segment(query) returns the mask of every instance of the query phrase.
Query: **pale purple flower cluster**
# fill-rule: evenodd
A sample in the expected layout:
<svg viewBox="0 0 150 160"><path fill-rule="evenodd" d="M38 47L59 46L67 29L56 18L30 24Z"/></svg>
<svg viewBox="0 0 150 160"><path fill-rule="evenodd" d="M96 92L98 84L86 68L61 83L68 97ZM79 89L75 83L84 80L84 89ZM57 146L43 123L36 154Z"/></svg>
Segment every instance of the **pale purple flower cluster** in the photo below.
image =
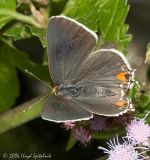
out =
<svg viewBox="0 0 150 160"><path fill-rule="evenodd" d="M146 122L145 120L146 116L142 119L138 119L136 118L130 122L127 127L127 135L122 139L124 139L124 143L123 144L119 144L119 142L118 137L112 141L111 141L108 143L109 149L103 148L104 147L99 147L99 149L101 149L106 153L108 154L108 159L106 160L141 160L150 159L150 157L146 156L147 151L149 151L150 143L149 145L150 131L150 127ZM148 112L147 116L149 114Z"/></svg>
<svg viewBox="0 0 150 160"><path fill-rule="evenodd" d="M132 118L132 121L130 117L129 116L130 122L126 127L127 133L125 137L123 137L124 143L119 145L119 141L117 137L117 141L113 140L113 143L111 140L108 144L109 146L109 150L102 147L98 147L103 150L104 150L104 152L108 154L109 158L106 160L143 160L148 158L143 156L143 153L147 152L147 147L150 147L149 141L150 135L150 126L145 122L146 117L149 113L142 119ZM82 145L86 145L90 142L92 137L92 133L96 131L100 131L105 129L109 127L110 123L107 123L111 120L107 118L102 116L95 115L94 118L89 121L77 122L67 122L63 124L63 127L68 130L71 129L73 132L74 136L78 142L79 141ZM127 116L121 118L121 121L126 120L127 123L128 118ZM142 152L139 152L139 149L142 149Z"/></svg>
<svg viewBox="0 0 150 160"><path fill-rule="evenodd" d="M100 131L106 128L107 128L106 119L106 117L100 116L94 116L94 117L90 122L90 129L94 131Z"/></svg>
<svg viewBox="0 0 150 160"><path fill-rule="evenodd" d="M116 139L114 138L112 142L111 139L109 143L107 143L109 147L109 149L103 148L104 147L99 147L100 150L101 148L104 152L104 153L108 154L108 159L106 160L144 160L149 158L147 157L145 157L144 154L145 152L146 154L147 148L143 147L135 147L131 144L129 142L125 142L122 144L119 143L118 137L117 135ZM138 152L137 149L145 150L142 152Z"/></svg>
<svg viewBox="0 0 150 160"><path fill-rule="evenodd" d="M69 122L65 122L63 125L63 126L66 130L73 129L75 127L75 123L74 123L70 121Z"/></svg>
<svg viewBox="0 0 150 160"><path fill-rule="evenodd" d="M94 115L93 119L89 120L91 121L74 122L67 122L63 123L63 127L67 130L71 129L73 132L74 136L78 142L79 141L82 145L88 145L86 144L90 142L92 137L91 133L96 131L100 131L108 127L106 123L106 117L102 116Z"/></svg>
<svg viewBox="0 0 150 160"><path fill-rule="evenodd" d="M91 135L90 131L86 129L81 126L80 127L75 129L74 135L77 140L79 141L84 145L85 145L91 141Z"/></svg>
<svg viewBox="0 0 150 160"><path fill-rule="evenodd" d="M148 141L149 137L150 139L150 126L147 124L146 123L145 119L134 119L127 127L127 134L126 138L130 141L131 141L133 145L137 145L141 144L145 146L150 146L149 142Z"/></svg>

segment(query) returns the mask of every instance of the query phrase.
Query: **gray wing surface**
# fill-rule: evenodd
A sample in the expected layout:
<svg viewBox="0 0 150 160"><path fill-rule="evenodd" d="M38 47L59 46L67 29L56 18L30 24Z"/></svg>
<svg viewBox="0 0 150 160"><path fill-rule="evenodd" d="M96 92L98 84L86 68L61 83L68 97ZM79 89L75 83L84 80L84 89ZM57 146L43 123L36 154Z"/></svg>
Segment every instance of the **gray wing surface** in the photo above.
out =
<svg viewBox="0 0 150 160"><path fill-rule="evenodd" d="M117 88L121 84L123 83L127 85L127 83L125 83L122 81L121 81L116 77L117 75L118 74L122 72L131 72L132 70L124 55L120 52L114 49L101 49L101 50L91 53L82 64L80 68L76 71L75 75L76 77L75 84L78 85L90 85L90 84L95 86L95 85L105 86L110 87L108 86L114 87L116 86ZM132 77L131 78L130 74L128 78L127 76L127 79L129 82Z"/></svg>
<svg viewBox="0 0 150 160"><path fill-rule="evenodd" d="M78 22L70 18L68 18L64 16L55 16L50 18L48 25L47 42L48 40L48 57L50 72L53 80L56 85L64 84L62 85L72 84L72 80L73 82L75 78L74 76L74 72L79 68L81 64L92 50L94 47L96 43L97 38L96 34Z"/></svg>
<svg viewBox="0 0 150 160"><path fill-rule="evenodd" d="M87 120L93 117L92 113L83 108L82 104L78 102L73 100L74 99L69 99L59 96L49 96L42 110L41 117L46 120L55 122L59 123L63 122L72 121L72 122L75 121Z"/></svg>
<svg viewBox="0 0 150 160"><path fill-rule="evenodd" d="M79 97L78 100L79 101L83 104L84 108L93 113L94 113L107 116L117 116L128 111L129 110L134 110L133 106L130 101L130 100L126 95L129 87L132 83L133 79L133 71L130 66L123 54L116 50L112 49L102 49L100 50L95 52L89 55L86 60L82 64L80 69L75 73L76 78L75 82L76 86L81 86L85 88L84 91L83 96Z"/></svg>

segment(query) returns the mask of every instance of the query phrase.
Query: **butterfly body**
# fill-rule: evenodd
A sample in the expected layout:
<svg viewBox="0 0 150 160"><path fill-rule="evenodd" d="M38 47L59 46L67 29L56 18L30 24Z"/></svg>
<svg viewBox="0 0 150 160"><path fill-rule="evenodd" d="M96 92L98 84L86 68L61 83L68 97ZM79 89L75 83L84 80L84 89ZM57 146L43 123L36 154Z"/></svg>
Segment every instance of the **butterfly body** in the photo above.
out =
<svg viewBox="0 0 150 160"><path fill-rule="evenodd" d="M71 86L63 86L65 87L61 87L55 92L53 93L57 96L61 96L67 98L74 98L78 99L86 97L102 97L114 95L114 93L108 89L103 87L87 86L82 87L80 86L81 87Z"/></svg>
<svg viewBox="0 0 150 160"><path fill-rule="evenodd" d="M59 89L57 93L54 95L59 96L57 95L68 98L72 98L79 97L80 96L80 92L81 88L74 86L69 86L71 85L67 86L59 87Z"/></svg>

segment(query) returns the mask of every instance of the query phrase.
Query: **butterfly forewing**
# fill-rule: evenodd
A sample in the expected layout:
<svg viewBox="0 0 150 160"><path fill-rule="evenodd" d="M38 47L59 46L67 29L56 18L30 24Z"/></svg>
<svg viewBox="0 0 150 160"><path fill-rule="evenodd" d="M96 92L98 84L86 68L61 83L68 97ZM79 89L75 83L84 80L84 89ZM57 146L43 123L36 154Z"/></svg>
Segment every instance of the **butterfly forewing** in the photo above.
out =
<svg viewBox="0 0 150 160"><path fill-rule="evenodd" d="M63 16L55 16L51 18L50 19L48 25L48 32L47 36L48 44L48 56L50 72L53 80L56 85L60 85L61 84L65 85L70 84L75 80L74 74L75 70L77 70L88 55L94 47L96 43L96 34L88 29L85 29L85 25L83 28L83 25L69 18L67 18Z"/></svg>

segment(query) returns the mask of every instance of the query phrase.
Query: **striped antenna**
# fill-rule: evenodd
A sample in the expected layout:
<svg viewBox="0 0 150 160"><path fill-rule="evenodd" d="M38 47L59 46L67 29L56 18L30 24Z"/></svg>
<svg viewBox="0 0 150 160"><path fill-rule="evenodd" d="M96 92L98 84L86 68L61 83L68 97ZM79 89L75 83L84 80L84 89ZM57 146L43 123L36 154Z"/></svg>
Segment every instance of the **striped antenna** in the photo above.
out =
<svg viewBox="0 0 150 160"><path fill-rule="evenodd" d="M32 73L26 69L25 68L25 72L32 76L38 80L42 83L50 88L52 88L52 87L40 79Z"/></svg>
<svg viewBox="0 0 150 160"><path fill-rule="evenodd" d="M27 107L27 108L22 111L25 112L29 110L35 105L39 103L41 101L47 96L48 96L49 93L45 94L47 95L44 95L40 98L33 104L32 105ZM38 80L43 84L49 87L49 88L53 88L52 87L40 79L32 73L26 69L25 68L25 72L32 76Z"/></svg>
<svg viewBox="0 0 150 160"><path fill-rule="evenodd" d="M49 93L45 94L47 95L44 95L40 98L33 104L32 105L27 107L27 108L22 111L25 112L29 110L35 105L39 103L41 101L47 96L48 96Z"/></svg>

